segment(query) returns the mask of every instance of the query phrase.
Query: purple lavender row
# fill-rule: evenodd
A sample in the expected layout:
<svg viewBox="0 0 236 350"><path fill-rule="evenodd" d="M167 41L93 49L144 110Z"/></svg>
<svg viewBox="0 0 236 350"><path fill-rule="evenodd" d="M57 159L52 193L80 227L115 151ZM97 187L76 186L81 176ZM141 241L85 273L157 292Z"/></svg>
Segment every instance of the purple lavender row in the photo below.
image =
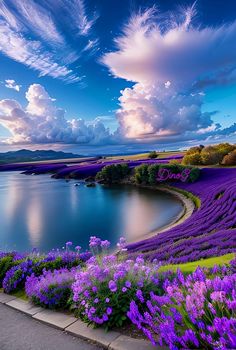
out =
<svg viewBox="0 0 236 350"><path fill-rule="evenodd" d="M157 259L160 261L168 261L172 263L178 263L197 260L203 258L220 255L236 251L236 169L223 168L214 168L210 169L204 168L201 173L201 178L198 182L192 183L176 183L172 185L191 192L201 198L201 205L200 209L196 209L192 216L183 223L175 227L146 240L128 245L129 253L144 252L149 259Z"/></svg>

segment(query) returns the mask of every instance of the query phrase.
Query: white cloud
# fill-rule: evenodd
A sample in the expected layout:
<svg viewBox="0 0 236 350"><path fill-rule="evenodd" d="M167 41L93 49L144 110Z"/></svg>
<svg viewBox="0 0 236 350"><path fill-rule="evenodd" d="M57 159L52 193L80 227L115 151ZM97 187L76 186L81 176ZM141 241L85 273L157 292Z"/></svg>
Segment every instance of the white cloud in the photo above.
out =
<svg viewBox="0 0 236 350"><path fill-rule="evenodd" d="M48 12L41 6L32 1L26 0L14 0L14 5L23 19L24 24L30 29L45 40L46 40L50 43L57 44L64 44L64 39L58 30L52 18Z"/></svg>
<svg viewBox="0 0 236 350"><path fill-rule="evenodd" d="M25 65L39 72L39 76L43 76L47 75L56 78L61 79L68 83L80 82L83 77L78 74L71 65L73 63L79 59L83 52L91 54L95 54L98 41L94 37L83 39L85 32L90 33L96 18L89 20L85 12L85 7L81 0L67 0L73 5L66 8L67 17L70 18L69 22L60 22L59 17L54 10L53 5L50 9L50 3L46 2L43 7L43 0L40 4L32 0L10 0L7 2L3 0L0 3L0 52L12 59ZM71 31L71 26L78 29L79 23L84 33L81 32L76 41L75 36ZM60 0L54 7L59 6L60 14L64 14L65 1L60 4ZM64 30L68 37L61 35ZM70 40L75 41L72 48ZM51 2L51 5L55 4Z"/></svg>
<svg viewBox="0 0 236 350"><path fill-rule="evenodd" d="M117 116L120 126L119 130L120 134L128 138L143 140L156 139L176 139L176 135L184 138L196 131L200 130L200 134L219 131L211 118L214 113L203 113L202 108L204 101L204 89L211 85L232 83L236 81L236 21L219 27L203 27L193 24L196 11L195 5L177 14L172 14L166 17L159 13L153 8L133 15L123 29L123 34L115 39L117 50L104 54L102 61L114 76L135 83L133 87L124 89L119 99L120 108L117 112Z"/></svg>
<svg viewBox="0 0 236 350"><path fill-rule="evenodd" d="M65 0L65 1L69 7L73 10L69 12L73 15L75 19L75 23L78 29L78 34L87 36L91 30L98 17L98 13L94 13L90 18L88 15L86 9L85 4L83 0Z"/></svg>
<svg viewBox="0 0 236 350"><path fill-rule="evenodd" d="M6 79L5 82L5 87L7 87L7 88L16 90L18 92L20 91L21 85L18 84L14 81L16 80L10 79Z"/></svg>
<svg viewBox="0 0 236 350"><path fill-rule="evenodd" d="M44 88L44 87L38 84L32 84L29 88L26 94L26 97L28 104L25 109L16 101L8 99L0 101L0 123L11 132L12 137L5 141L12 144L28 144L55 143L71 143L100 144L109 143L111 138L108 127L107 129L102 122L98 120L93 123L87 124L81 119L77 119L67 120L65 117L65 111L55 106L55 100L50 97Z"/></svg>

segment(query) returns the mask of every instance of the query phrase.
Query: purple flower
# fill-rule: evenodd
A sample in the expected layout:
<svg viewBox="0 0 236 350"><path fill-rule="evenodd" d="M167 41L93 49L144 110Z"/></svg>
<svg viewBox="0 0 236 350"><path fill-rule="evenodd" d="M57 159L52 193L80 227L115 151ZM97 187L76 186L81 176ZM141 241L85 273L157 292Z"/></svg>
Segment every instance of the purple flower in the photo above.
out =
<svg viewBox="0 0 236 350"><path fill-rule="evenodd" d="M108 285L110 290L112 291L110 292L116 292L117 291L117 287L116 283L112 280L110 280Z"/></svg>
<svg viewBox="0 0 236 350"><path fill-rule="evenodd" d="M131 288L131 282L130 281L126 281L125 284L125 285L127 288Z"/></svg>
<svg viewBox="0 0 236 350"><path fill-rule="evenodd" d="M106 310L106 312L108 316L112 314L112 310L113 311L111 307L108 307Z"/></svg>
<svg viewBox="0 0 236 350"><path fill-rule="evenodd" d="M139 290L141 289L137 290L136 295L140 302L143 303L144 303L144 300L143 295L141 290Z"/></svg>
<svg viewBox="0 0 236 350"><path fill-rule="evenodd" d="M105 241L101 241L101 247L105 249L108 249L110 246L110 242L107 240L103 240Z"/></svg>

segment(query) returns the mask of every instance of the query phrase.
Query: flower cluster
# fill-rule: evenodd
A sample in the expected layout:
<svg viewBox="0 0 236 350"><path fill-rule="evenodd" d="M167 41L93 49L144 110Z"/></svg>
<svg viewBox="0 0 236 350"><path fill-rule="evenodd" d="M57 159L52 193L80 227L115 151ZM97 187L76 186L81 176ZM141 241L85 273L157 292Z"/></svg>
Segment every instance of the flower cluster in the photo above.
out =
<svg viewBox="0 0 236 350"><path fill-rule="evenodd" d="M159 264L155 263L151 264L146 264L142 257L138 257L134 260L115 255L102 256L92 257L87 263L86 270L80 270L76 273L75 280L72 286L73 296L73 300L76 304L79 316L86 321L95 325L105 324L106 328L111 328L115 326L120 326L127 321L126 313L128 310L131 299L136 300L137 303L142 304L146 295L153 289L161 293L162 285L160 277L158 275Z"/></svg>
<svg viewBox="0 0 236 350"><path fill-rule="evenodd" d="M9 270L7 272L3 280L2 284L3 288L6 293L9 293L21 287L25 280L27 276L31 274L32 272L32 267L33 265L32 260L27 260L22 262L18 265L14 266Z"/></svg>
<svg viewBox="0 0 236 350"><path fill-rule="evenodd" d="M71 291L71 286L74 280L75 272L75 268L70 270L63 268L65 269L61 269L52 271L47 271L45 270L41 276L37 277L33 274L29 277L27 277L25 285L25 290L27 295L35 304L43 306L50 308L59 308L66 307L68 303Z"/></svg>
<svg viewBox="0 0 236 350"><path fill-rule="evenodd" d="M0 254L0 283L6 293L12 292L20 287L23 287L27 276L33 272L36 276L40 276L44 270L48 270L52 271L64 268L70 269L84 264L93 255L88 251L81 253L80 252L81 247L77 246L74 251L70 250L73 242L66 242L66 250L62 250L58 249L50 251L48 254L42 255L35 249L29 254L21 254L17 252L8 252L10 253L2 252Z"/></svg>
<svg viewBox="0 0 236 350"><path fill-rule="evenodd" d="M178 270L176 278L172 281L166 279L164 283L165 294L161 296L151 293L148 299L145 300L146 310L142 312L135 301L131 301L128 317L151 341L156 346L157 335L160 345L166 344L171 350L182 349L232 349L236 348L236 274L232 274L220 277L216 275L213 279L207 278L206 274L202 269L198 268L194 273L186 277Z"/></svg>

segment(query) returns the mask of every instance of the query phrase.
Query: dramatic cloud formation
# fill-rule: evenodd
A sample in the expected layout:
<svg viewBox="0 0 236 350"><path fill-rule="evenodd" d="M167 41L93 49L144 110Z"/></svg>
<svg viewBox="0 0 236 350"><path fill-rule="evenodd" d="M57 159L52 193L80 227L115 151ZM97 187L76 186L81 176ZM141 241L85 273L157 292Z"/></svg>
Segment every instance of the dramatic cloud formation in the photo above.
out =
<svg viewBox="0 0 236 350"><path fill-rule="evenodd" d="M221 130L219 125L215 125L211 117L215 113L203 113L202 108L204 101L204 95L203 90L212 85L221 85L236 82L236 22L218 27L202 27L194 24L194 18L196 14L195 4L177 14L169 14L167 18L157 12L155 7L132 16L128 23L124 28L122 36L115 39L117 50L104 55L102 61L110 70L113 75L135 83L133 87L124 89L119 99L120 105L117 115L120 125L119 133L133 139L159 139L178 135L183 138L191 137L195 130L202 138L212 132L212 135Z"/></svg>
<svg viewBox="0 0 236 350"><path fill-rule="evenodd" d="M16 80L10 79L6 79L5 82L5 87L7 87L7 88L16 90L18 92L20 91L21 85L18 84L14 81Z"/></svg>
<svg viewBox="0 0 236 350"><path fill-rule="evenodd" d="M78 119L69 120L65 119L65 111L55 106L55 100L51 98L43 87L38 84L32 84L29 88L26 94L26 98L29 103L25 109L16 101L7 99L0 101L0 123L10 131L13 136L5 142L12 143L17 143L21 144L28 143L55 143L59 142L66 143L77 143L98 144L109 143L111 137L108 130L101 121L97 120L94 123L86 124L84 120Z"/></svg>
<svg viewBox="0 0 236 350"><path fill-rule="evenodd" d="M33 0L3 0L0 4L0 51L7 56L35 70L39 71L40 76L48 75L54 78L59 78L69 83L78 82L82 79L72 67L71 64L77 61L83 52L95 52L98 44L97 38L84 38L91 33L92 27L97 18L94 13L92 20L88 18L83 0L68 0L55 2L51 0L38 3ZM61 23L56 15L58 11L66 16L66 20ZM69 33L66 37L62 35L63 31ZM76 35L72 32L76 32Z"/></svg>

